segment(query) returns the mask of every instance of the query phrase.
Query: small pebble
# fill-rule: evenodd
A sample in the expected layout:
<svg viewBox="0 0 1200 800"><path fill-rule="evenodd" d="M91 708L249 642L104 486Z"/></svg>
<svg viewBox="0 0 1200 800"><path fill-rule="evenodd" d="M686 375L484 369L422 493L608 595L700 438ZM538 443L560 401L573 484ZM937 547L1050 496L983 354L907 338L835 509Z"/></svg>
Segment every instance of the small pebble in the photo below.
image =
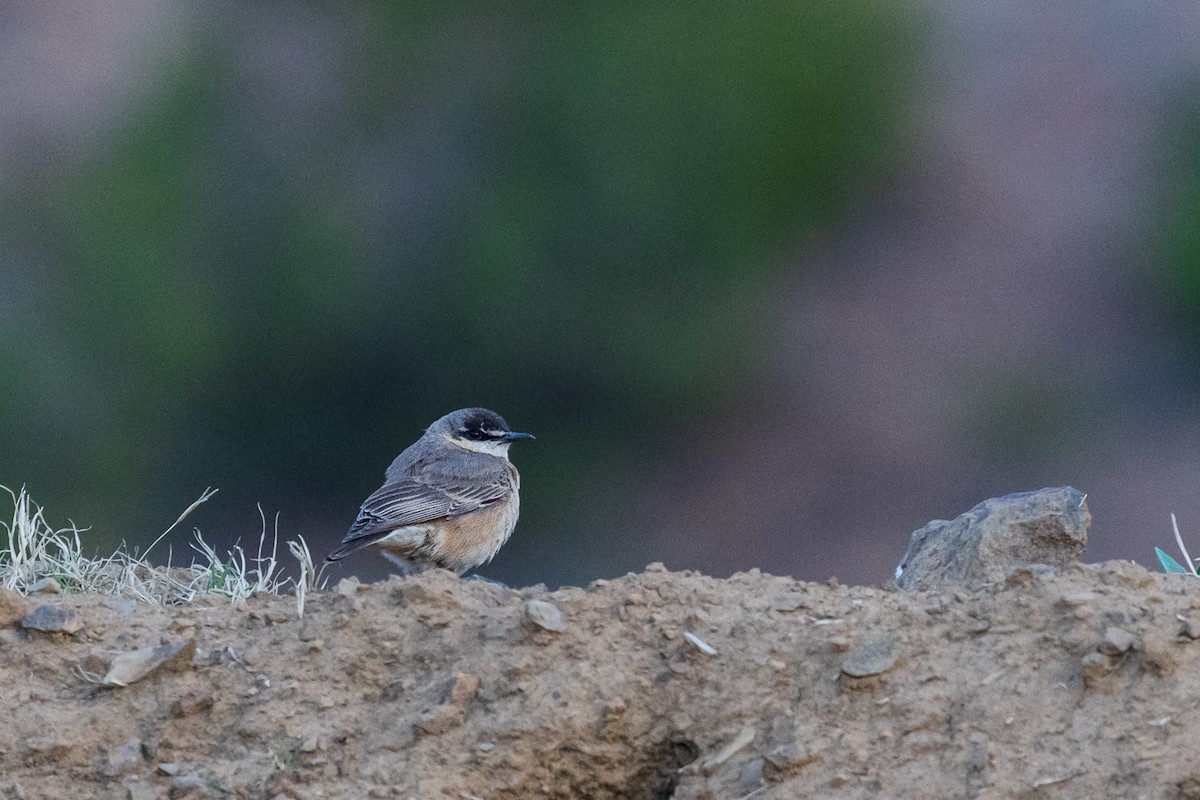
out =
<svg viewBox="0 0 1200 800"><path fill-rule="evenodd" d="M338 581L334 588L334 593L338 595L349 597L356 595L359 590L361 583L355 576L349 576Z"/></svg>
<svg viewBox="0 0 1200 800"><path fill-rule="evenodd" d="M898 660L897 643L890 636L865 641L855 646L841 665L841 671L851 677L860 678L882 673L892 668Z"/></svg>
<svg viewBox="0 0 1200 800"><path fill-rule="evenodd" d="M566 630L566 621L560 609L552 603L542 600L531 599L524 602L524 612L526 620L543 629L554 632L561 632Z"/></svg>
<svg viewBox="0 0 1200 800"><path fill-rule="evenodd" d="M1114 626L1110 626L1105 630L1103 639L1098 646L1098 650L1103 654L1113 656L1122 654L1132 649L1135 643L1135 639L1133 635L1122 629Z"/></svg>
<svg viewBox="0 0 1200 800"><path fill-rule="evenodd" d="M55 594L62 594L62 585L53 578L47 577L39 580L28 587L26 591L30 594L36 593Z"/></svg>
<svg viewBox="0 0 1200 800"><path fill-rule="evenodd" d="M747 763L740 771L737 778L737 782L742 792L755 790L763 784L763 778L764 760L761 758L756 758Z"/></svg>
<svg viewBox="0 0 1200 800"><path fill-rule="evenodd" d="M778 612L790 612L802 608L808 608L808 595L798 592L784 594L776 597L772 601L771 608Z"/></svg>
<svg viewBox="0 0 1200 800"><path fill-rule="evenodd" d="M1110 667L1106 657L1101 653L1093 651L1084 656L1081 660L1081 669L1083 680L1085 685L1089 685L1106 676L1110 671Z"/></svg>

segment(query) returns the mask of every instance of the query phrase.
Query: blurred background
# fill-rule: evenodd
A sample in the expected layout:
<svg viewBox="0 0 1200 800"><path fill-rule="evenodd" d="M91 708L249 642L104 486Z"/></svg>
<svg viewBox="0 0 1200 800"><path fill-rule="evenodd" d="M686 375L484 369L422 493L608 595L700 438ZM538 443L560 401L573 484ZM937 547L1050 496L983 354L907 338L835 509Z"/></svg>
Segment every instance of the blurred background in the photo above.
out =
<svg viewBox="0 0 1200 800"><path fill-rule="evenodd" d="M802 578L877 584L889 577L913 529L1000 494L1068 483L1088 493L1095 520L1087 558L1153 560L1153 545L1171 545L1169 511L1200 542L1200 12L1188 3L813 0L740 4L615 3L586 8L540 4L170 4L138 0L68 4L19 0L0 12L0 484L28 488L54 524L78 523L98 550L148 543L210 484L221 492L186 520L222 547L259 539L258 504L322 555L340 539L393 457L439 415L466 404L492 407L538 440L513 449L523 476L521 525L485 575L511 583L579 584L660 562L720 576L751 567ZM364 553L332 572L379 578L388 562Z"/></svg>

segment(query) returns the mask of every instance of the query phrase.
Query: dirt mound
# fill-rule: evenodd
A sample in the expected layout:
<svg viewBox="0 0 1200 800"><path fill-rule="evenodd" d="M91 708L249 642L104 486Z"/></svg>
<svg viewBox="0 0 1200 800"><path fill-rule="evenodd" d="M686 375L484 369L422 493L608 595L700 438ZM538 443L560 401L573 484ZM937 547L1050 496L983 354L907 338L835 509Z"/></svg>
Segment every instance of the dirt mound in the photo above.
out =
<svg viewBox="0 0 1200 800"><path fill-rule="evenodd" d="M11 798L481 798L825 798L1200 797L1200 768L1194 765L1200 718L1200 583L1113 561L1062 570L1017 569L1001 586L936 594L802 583L752 572L723 580L649 567L646 572L580 588L513 590L440 572L309 596L302 621L291 598L259 597L244 606L204 604L172 609L95 596L0 597L0 706L9 734L0 740L0 796Z"/></svg>

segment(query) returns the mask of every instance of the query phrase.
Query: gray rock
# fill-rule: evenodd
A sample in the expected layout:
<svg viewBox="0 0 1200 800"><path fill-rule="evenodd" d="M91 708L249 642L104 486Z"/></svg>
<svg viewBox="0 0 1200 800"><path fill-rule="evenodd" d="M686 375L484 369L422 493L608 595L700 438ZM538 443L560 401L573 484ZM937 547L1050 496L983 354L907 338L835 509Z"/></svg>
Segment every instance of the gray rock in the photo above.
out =
<svg viewBox="0 0 1200 800"><path fill-rule="evenodd" d="M801 608L808 608L809 599L806 594L798 592L791 592L775 597L772 601L771 607L774 611L781 612L788 612L795 611Z"/></svg>
<svg viewBox="0 0 1200 800"><path fill-rule="evenodd" d="M953 584L1002 583L1014 567L1036 563L1064 567L1078 560L1084 548L1091 519L1083 494L1071 487L1058 487L988 499L952 521L935 520L913 533L908 549L896 570L895 581L899 588L909 591L931 590Z"/></svg>
<svg viewBox="0 0 1200 800"><path fill-rule="evenodd" d="M197 798L210 797L212 794L208 785L199 775L193 773L176 777L170 781L169 791L171 799L182 797L192 797Z"/></svg>
<svg viewBox="0 0 1200 800"><path fill-rule="evenodd" d="M36 608L24 617L21 623L24 629L73 634L83 629L83 622L72 609L43 605Z"/></svg>
<svg viewBox="0 0 1200 800"><path fill-rule="evenodd" d="M137 771L142 765L141 743L136 741L108 750L106 762L101 769L102 774L111 777L127 774Z"/></svg>
<svg viewBox="0 0 1200 800"><path fill-rule="evenodd" d="M116 687L127 686L160 669L179 671L190 669L195 655L195 640L189 637L177 641L123 653L116 653L99 650L93 650L86 662L85 668L90 672L105 671L98 681L101 686Z"/></svg>
<svg viewBox="0 0 1200 800"><path fill-rule="evenodd" d="M890 669L896 664L898 657L898 646L896 641L888 636L865 641L855 645L841 665L841 671L850 677L861 678L882 673Z"/></svg>
<svg viewBox="0 0 1200 800"><path fill-rule="evenodd" d="M1103 654L1113 656L1122 654L1133 648L1135 643L1135 637L1125 630L1115 626L1108 626L1104 632L1104 636L1097 649Z"/></svg>
<svg viewBox="0 0 1200 800"><path fill-rule="evenodd" d="M62 587L58 581L52 578L46 577L37 581L26 588L27 594L41 593L50 594L62 594Z"/></svg>
<svg viewBox="0 0 1200 800"><path fill-rule="evenodd" d="M156 800L158 796L157 790L152 784L145 782L136 782L126 786L126 800Z"/></svg>
<svg viewBox="0 0 1200 800"><path fill-rule="evenodd" d="M737 778L737 783L741 792L749 792L760 788L764 783L763 773L764 771L764 759L760 758L755 758L746 764L740 771Z"/></svg>
<svg viewBox="0 0 1200 800"><path fill-rule="evenodd" d="M566 630L566 621L560 609L553 604L547 601L531 599L524 602L524 611L526 619L543 629L555 632L561 632Z"/></svg>

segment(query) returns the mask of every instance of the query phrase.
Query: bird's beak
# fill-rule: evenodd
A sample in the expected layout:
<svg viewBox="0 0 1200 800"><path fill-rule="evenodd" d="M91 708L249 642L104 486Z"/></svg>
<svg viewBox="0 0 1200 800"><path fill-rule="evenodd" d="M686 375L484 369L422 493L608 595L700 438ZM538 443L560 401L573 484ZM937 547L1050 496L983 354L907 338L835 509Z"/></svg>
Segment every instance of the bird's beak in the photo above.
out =
<svg viewBox="0 0 1200 800"><path fill-rule="evenodd" d="M517 432L508 432L503 436L503 441L510 443L517 440L526 439L532 440L536 438L532 434Z"/></svg>

